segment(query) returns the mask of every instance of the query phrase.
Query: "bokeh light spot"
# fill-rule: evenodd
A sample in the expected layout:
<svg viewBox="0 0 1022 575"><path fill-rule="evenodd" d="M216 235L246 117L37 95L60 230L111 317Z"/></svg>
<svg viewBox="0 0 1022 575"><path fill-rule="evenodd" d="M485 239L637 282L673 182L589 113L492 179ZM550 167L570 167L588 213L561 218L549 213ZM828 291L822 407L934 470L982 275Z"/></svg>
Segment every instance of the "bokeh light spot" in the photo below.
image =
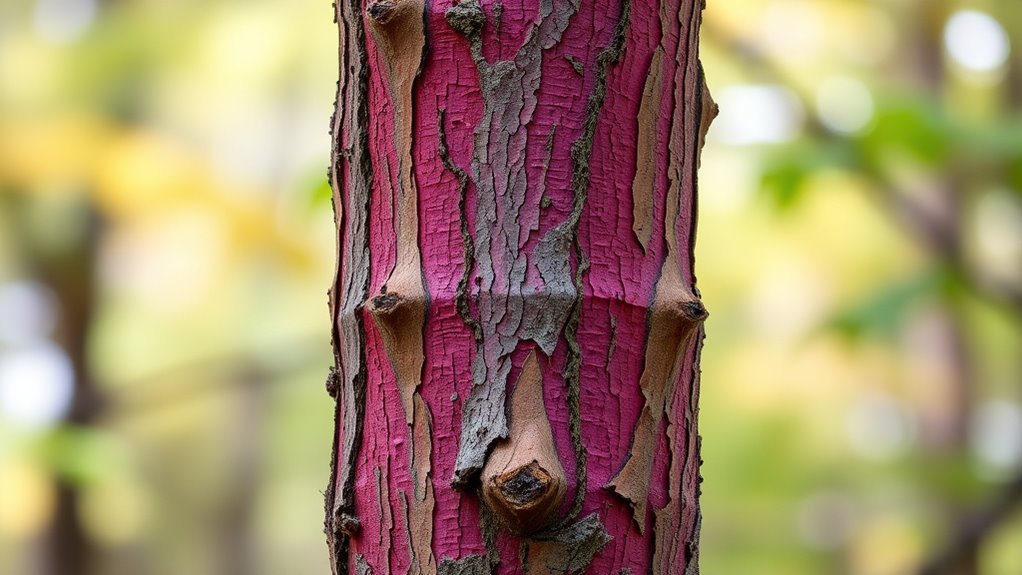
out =
<svg viewBox="0 0 1022 575"><path fill-rule="evenodd" d="M909 420L908 415L900 404L891 397L876 392L865 395L855 402L849 411L846 421L846 433L850 446L858 453L868 459L880 461L892 459L899 456L908 448L914 433L913 426Z"/></svg>
<svg viewBox="0 0 1022 575"><path fill-rule="evenodd" d="M874 104L872 95L868 88L859 80L845 76L834 76L821 83L816 92L816 104L817 112L822 123L828 128L836 132L847 134L853 134L861 131L869 125L874 116Z"/></svg>
<svg viewBox="0 0 1022 575"><path fill-rule="evenodd" d="M722 142L737 145L780 143L794 139L800 130L803 118L803 112L797 100L791 92L782 85L737 85L724 88L716 98L719 104L720 114L710 127L710 137Z"/></svg>
<svg viewBox="0 0 1022 575"><path fill-rule="evenodd" d="M52 344L42 344L29 347L13 349L0 354L0 415L13 422L31 428L39 428L51 425L60 420L69 408L73 397L74 376L71 364L65 353L58 347Z"/></svg>
<svg viewBox="0 0 1022 575"><path fill-rule="evenodd" d="M1010 51L1010 43L1006 32L996 19L985 13L972 10L963 10L957 12L949 19L944 31L944 40L947 51L956 63L967 69L978 72L988 72L1004 66Z"/></svg>
<svg viewBox="0 0 1022 575"><path fill-rule="evenodd" d="M36 5L34 13L34 24L37 32L44 40L57 44L64 44L76 40L86 32L95 19L97 6L95 0L39 0Z"/></svg>

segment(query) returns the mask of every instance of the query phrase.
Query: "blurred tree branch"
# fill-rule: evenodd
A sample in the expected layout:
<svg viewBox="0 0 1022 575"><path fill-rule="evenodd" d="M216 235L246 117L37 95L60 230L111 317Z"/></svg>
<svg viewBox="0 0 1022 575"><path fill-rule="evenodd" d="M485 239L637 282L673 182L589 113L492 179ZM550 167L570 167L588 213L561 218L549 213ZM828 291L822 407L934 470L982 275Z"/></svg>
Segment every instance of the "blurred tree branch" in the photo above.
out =
<svg viewBox="0 0 1022 575"><path fill-rule="evenodd" d="M869 177L876 192L874 199L885 203L890 209L881 210L884 214L893 213L910 230L915 238L945 265L972 295L1009 311L1018 323L1022 324L1022 287L990 280L967 264L960 250L958 232L954 227L926 209L916 200L902 190L881 171L870 166L858 166L860 173ZM845 136L829 131L814 114L812 98L771 58L753 44L734 36L709 21L703 23L703 38L722 47L725 51L737 55L744 65L761 77L782 85L789 89L806 112L804 130L808 136L824 143L846 144L848 140Z"/></svg>
<svg viewBox="0 0 1022 575"><path fill-rule="evenodd" d="M1004 522L1014 514L1022 501L1022 470L1003 487L1000 493L984 506L970 513L965 514L965 518L960 528L940 551L927 560L919 571L919 575L940 575L953 573L964 559L974 555L983 541Z"/></svg>

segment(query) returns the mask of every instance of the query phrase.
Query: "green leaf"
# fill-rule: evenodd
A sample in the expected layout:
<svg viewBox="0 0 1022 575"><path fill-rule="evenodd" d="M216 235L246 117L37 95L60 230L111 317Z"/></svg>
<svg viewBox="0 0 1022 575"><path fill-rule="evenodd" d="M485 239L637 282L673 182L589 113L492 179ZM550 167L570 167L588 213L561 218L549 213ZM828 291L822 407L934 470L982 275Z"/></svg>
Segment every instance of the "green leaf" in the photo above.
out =
<svg viewBox="0 0 1022 575"><path fill-rule="evenodd" d="M854 166L856 161L854 149L843 141L824 143L813 141L803 141L780 149L767 158L760 180L761 189L778 209L784 210L793 207L802 196L805 189L805 183L816 174L826 170L837 169L848 169Z"/></svg>
<svg viewBox="0 0 1022 575"><path fill-rule="evenodd" d="M935 166L946 162L960 132L931 98L904 96L892 99L882 99L878 102L873 129L861 137L863 152L877 164L882 164L885 157L892 152L899 152L908 155L925 164Z"/></svg>
<svg viewBox="0 0 1022 575"><path fill-rule="evenodd" d="M84 485L93 484L106 478L124 473L128 466L129 455L116 437L105 431L69 425L65 425L55 429L40 440L37 446L38 453L53 471L57 475L76 485Z"/></svg>
<svg viewBox="0 0 1022 575"><path fill-rule="evenodd" d="M946 289L949 279L945 271L937 269L930 269L919 275L902 282L886 285L863 299L835 313L824 324L821 328L835 331L853 340L868 337L891 339L897 332L909 311L920 302L939 295Z"/></svg>
<svg viewBox="0 0 1022 575"><path fill-rule="evenodd" d="M299 196L301 200L301 204L310 212L314 212L325 208L331 204L333 193L331 186L326 177L321 170L317 170L316 174L309 177L302 184L299 188Z"/></svg>

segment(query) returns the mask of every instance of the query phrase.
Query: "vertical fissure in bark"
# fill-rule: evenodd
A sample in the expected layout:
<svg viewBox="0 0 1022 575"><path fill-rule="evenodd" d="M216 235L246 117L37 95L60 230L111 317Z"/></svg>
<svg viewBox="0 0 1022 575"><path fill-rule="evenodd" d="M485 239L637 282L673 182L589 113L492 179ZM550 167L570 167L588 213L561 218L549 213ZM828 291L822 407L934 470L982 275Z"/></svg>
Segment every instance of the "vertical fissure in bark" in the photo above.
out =
<svg viewBox="0 0 1022 575"><path fill-rule="evenodd" d="M438 127L438 153L444 167L454 175L458 182L458 195L459 229L463 244L463 264L462 273L457 284L455 300L457 312L464 322L470 329L476 344L481 343L482 337L481 327L472 314L468 298L468 290L474 267L474 242L470 231L467 210L467 196L470 179L467 173L451 159L447 143L445 118L446 110L441 107L438 111L437 123Z"/></svg>
<svg viewBox="0 0 1022 575"><path fill-rule="evenodd" d="M625 0L611 42L596 58L596 83L587 103L582 135L572 145L570 154L573 165L573 171L571 183L574 198L572 211L567 221L562 225L567 227L577 264L574 280L575 296L564 331L568 349L564 373L569 413L569 429L575 454L577 487L573 505L561 525L566 525L580 513L587 490L587 452L581 437L581 418L579 402L580 388L581 350L578 343L577 333L582 301L584 297L584 275L589 266L588 258L581 246L578 236L578 227L588 194L591 176L590 161L597 122L606 94L607 71L610 65L619 61L623 54L625 37L630 18L631 0Z"/></svg>

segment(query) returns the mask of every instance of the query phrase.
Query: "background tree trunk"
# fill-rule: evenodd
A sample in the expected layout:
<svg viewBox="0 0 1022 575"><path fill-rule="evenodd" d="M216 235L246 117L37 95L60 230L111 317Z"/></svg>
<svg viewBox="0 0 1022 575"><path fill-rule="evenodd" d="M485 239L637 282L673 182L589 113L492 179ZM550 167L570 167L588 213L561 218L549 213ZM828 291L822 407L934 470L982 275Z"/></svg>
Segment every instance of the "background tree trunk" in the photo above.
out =
<svg viewBox="0 0 1022 575"><path fill-rule="evenodd" d="M409 0L338 0L340 67L331 170L340 257L330 299L336 365L326 383L337 400L335 444L328 489L326 527L333 573L426 574L696 573L698 556L699 439L696 430L699 355L705 311L698 298L693 270L697 164L703 135L716 110L705 89L697 53L701 3L689 0L531 0L518 4Z"/></svg>

